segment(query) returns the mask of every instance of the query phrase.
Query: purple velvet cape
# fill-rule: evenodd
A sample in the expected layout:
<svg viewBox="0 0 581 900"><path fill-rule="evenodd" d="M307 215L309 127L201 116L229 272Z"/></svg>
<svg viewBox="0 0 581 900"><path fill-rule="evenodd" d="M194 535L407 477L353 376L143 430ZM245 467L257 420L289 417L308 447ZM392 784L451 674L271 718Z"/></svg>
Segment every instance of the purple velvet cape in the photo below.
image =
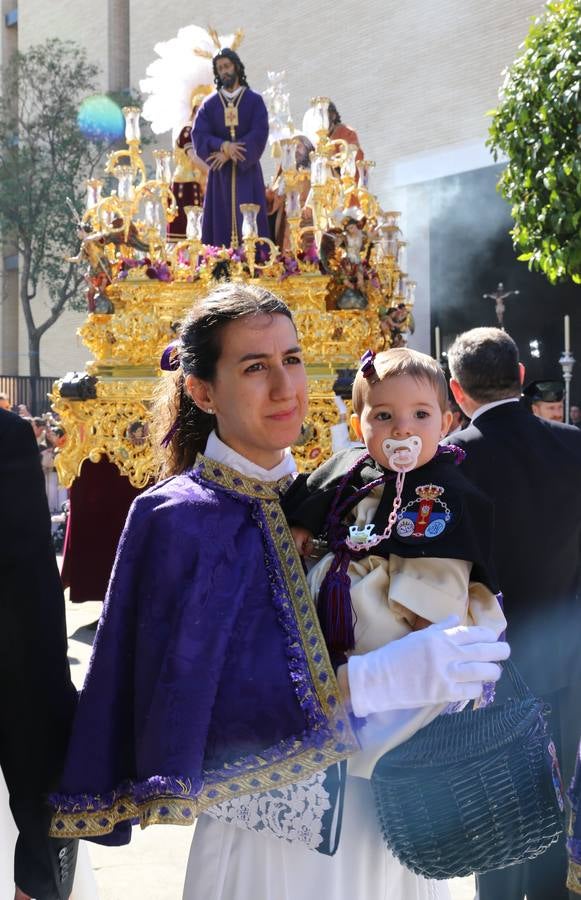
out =
<svg viewBox="0 0 581 900"><path fill-rule="evenodd" d="M571 809L571 818L567 841L567 847L569 858L569 866L567 886L569 890L581 895L581 743L578 749L576 766L573 780L569 789L568 795Z"/></svg>
<svg viewBox="0 0 581 900"><path fill-rule="evenodd" d="M278 487L247 478L218 463L199 457L194 471L165 481L140 495L133 504L121 540L72 735L60 793L53 795L53 834L96 839L113 845L130 841L131 821L138 818L142 826L161 822L188 824L203 810L224 800L294 782L354 752L358 746L339 698L337 685L290 532L279 504Z"/></svg>
<svg viewBox="0 0 581 900"><path fill-rule="evenodd" d="M260 94L246 88L238 106L239 122L234 140L245 143L246 159L236 164L234 173L235 187L235 204L238 232L238 240L241 245L242 214L239 207L241 203L255 203L261 205L257 220L259 236L269 236L263 175L259 160L265 148L269 130L267 109ZM209 171L204 204L202 243L214 246L230 246L232 229L232 185L233 163L229 161L218 171ZM230 130L224 123L224 108L220 98L216 92L206 100L198 111L193 125L192 136L195 153L206 162L210 154L220 149L223 142L232 140Z"/></svg>

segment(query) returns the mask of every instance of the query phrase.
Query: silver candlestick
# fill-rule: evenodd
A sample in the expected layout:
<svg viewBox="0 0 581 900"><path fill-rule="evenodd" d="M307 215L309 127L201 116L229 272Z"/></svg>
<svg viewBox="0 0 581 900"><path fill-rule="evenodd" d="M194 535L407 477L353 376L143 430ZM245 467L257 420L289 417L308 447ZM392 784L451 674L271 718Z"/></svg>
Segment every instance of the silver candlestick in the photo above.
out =
<svg viewBox="0 0 581 900"><path fill-rule="evenodd" d="M575 359L570 350L564 350L559 360L562 369L565 388L565 402L564 419L565 423L569 423L570 419L570 387Z"/></svg>

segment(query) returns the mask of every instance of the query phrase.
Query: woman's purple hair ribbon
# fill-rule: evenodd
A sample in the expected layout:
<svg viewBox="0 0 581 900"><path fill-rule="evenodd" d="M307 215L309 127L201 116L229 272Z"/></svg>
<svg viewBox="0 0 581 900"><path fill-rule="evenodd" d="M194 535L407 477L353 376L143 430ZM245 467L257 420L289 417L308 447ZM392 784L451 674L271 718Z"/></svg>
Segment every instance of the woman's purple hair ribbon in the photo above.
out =
<svg viewBox="0 0 581 900"><path fill-rule="evenodd" d="M361 356L360 363L360 369L364 378L367 380L371 378L377 378L377 373L375 369L374 362L376 355L375 351L369 349Z"/></svg>
<svg viewBox="0 0 581 900"><path fill-rule="evenodd" d="M180 366L179 348L180 344L179 340L174 340L164 350L160 360L160 368L164 371L176 371Z"/></svg>
<svg viewBox="0 0 581 900"><path fill-rule="evenodd" d="M180 422L179 416L178 416L164 437L161 442L161 446L166 450L173 438L178 429Z"/></svg>

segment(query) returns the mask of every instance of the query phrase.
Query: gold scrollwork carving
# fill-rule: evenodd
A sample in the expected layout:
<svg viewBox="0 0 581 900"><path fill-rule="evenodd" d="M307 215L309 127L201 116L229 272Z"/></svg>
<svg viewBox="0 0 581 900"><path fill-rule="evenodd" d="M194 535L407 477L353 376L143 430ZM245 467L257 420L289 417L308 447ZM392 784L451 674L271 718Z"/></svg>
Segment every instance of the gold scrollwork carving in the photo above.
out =
<svg viewBox="0 0 581 900"><path fill-rule="evenodd" d="M112 285L106 290L115 310L112 314L92 313L78 332L95 359L87 365L88 371L98 376L97 399L81 401L61 397L57 381L52 396L54 409L60 416L67 435L67 442L57 456L56 465L61 482L68 487L78 475L82 462L107 456L136 487L144 487L156 474L148 430L152 392L159 373L158 362L163 349L175 335L176 327L199 298L206 294L210 286L205 278L170 283L132 278ZM331 454L331 427L339 420L332 389L336 369L355 367L362 352L369 347L378 349L381 342L378 309L382 301L381 292L370 289L368 307L364 310L328 310L326 304L329 276L318 274L294 276L281 281L263 276L255 282L269 287L283 298L293 311L309 374L310 411L301 436L293 450L300 470L311 471Z"/></svg>
<svg viewBox="0 0 581 900"><path fill-rule="evenodd" d="M59 381L54 386L51 398L53 407L60 417L67 435L67 443L57 455L55 462L59 479L64 486L70 486L79 473L83 461L88 459L95 462L105 455L135 487L143 488L156 474L151 444L148 433L150 418L150 403L156 377L146 379L129 379L121 381L97 382L97 399L81 401L60 397Z"/></svg>

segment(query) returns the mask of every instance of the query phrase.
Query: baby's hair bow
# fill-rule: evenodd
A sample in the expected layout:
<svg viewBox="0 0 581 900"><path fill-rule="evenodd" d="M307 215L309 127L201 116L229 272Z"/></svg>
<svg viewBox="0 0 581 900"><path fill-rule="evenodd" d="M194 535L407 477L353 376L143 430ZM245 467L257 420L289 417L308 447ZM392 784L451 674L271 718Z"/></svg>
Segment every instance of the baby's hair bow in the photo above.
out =
<svg viewBox="0 0 581 900"><path fill-rule="evenodd" d="M360 369L364 378L367 380L378 377L374 364L376 353L375 351L369 349L361 356L360 363Z"/></svg>

